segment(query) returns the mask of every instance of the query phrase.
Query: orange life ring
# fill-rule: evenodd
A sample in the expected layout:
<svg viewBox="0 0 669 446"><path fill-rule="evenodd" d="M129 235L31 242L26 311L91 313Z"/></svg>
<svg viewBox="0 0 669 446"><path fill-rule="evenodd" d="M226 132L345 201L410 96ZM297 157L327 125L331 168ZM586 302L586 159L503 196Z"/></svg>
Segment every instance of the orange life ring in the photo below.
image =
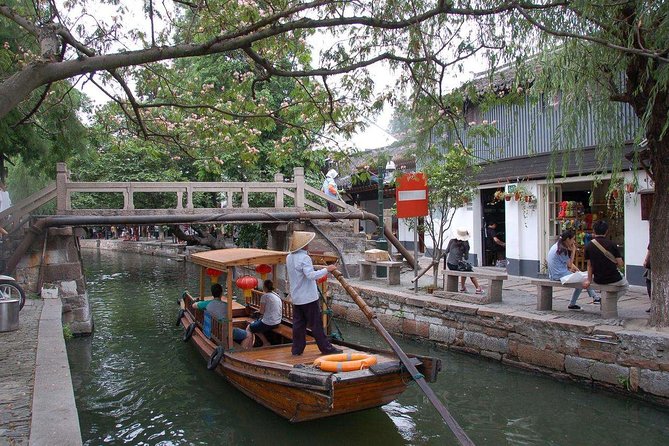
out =
<svg viewBox="0 0 669 446"><path fill-rule="evenodd" d="M341 353L322 356L316 359L313 365L318 368L324 371L335 372L345 372L365 369L376 364L377 360L376 356L363 353Z"/></svg>

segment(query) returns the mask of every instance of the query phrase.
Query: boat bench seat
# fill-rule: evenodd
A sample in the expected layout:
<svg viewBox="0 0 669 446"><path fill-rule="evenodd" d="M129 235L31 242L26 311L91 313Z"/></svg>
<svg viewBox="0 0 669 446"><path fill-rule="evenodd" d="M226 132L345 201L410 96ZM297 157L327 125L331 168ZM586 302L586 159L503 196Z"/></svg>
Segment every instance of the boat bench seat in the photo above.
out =
<svg viewBox="0 0 669 446"><path fill-rule="evenodd" d="M601 312L602 318L609 319L613 319L618 318L618 314L617 303L618 299L627 288L623 285L602 285L593 283L591 286L596 289L601 291ZM530 283L537 286L537 310L546 311L552 310L553 287L579 289L583 287L578 283L572 283L562 284L561 282L547 279L531 279Z"/></svg>
<svg viewBox="0 0 669 446"><path fill-rule="evenodd" d="M403 262L393 261L379 261L375 262L364 260L359 260L358 262L360 269L360 281L369 280L372 278L374 267L383 267L387 269L387 277L389 285L400 285L400 273Z"/></svg>
<svg viewBox="0 0 669 446"><path fill-rule="evenodd" d="M282 324L272 330L275 333L285 338L293 340L292 339L292 328L286 325ZM308 335L306 337L307 342L312 341L314 340L312 336Z"/></svg>
<svg viewBox="0 0 669 446"><path fill-rule="evenodd" d="M459 277L471 278L472 277L479 279L488 279L489 283L487 290L486 297L481 303L485 303L502 302L502 291L503 281L509 278L506 273L493 272L474 268L474 271L461 271L447 270L443 271L444 290L450 292L458 292Z"/></svg>

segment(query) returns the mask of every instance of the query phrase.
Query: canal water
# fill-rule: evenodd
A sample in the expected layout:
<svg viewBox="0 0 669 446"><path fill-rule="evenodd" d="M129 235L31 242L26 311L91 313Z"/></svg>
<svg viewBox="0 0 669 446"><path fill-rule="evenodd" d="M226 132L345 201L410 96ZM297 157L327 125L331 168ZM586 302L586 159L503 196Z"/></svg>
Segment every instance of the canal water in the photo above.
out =
<svg viewBox="0 0 669 446"><path fill-rule="evenodd" d="M94 336L69 340L67 346L83 440L86 445L217 445L228 444L349 446L360 445L456 445L454 438L416 386L412 385L398 400L381 408L305 423L291 424L251 400L229 385L218 375L207 370L204 361L190 344L181 341L182 330L176 327L177 298L184 289L197 290L197 273L192 266L162 258L110 252L86 251L84 257L88 289L95 323ZM669 411L647 404L572 383L559 382L483 359L431 348L428 343L400 340L406 350L441 357L444 368L433 388L477 445L669 445ZM382 347L382 339L372 330L338 322L346 340Z"/></svg>

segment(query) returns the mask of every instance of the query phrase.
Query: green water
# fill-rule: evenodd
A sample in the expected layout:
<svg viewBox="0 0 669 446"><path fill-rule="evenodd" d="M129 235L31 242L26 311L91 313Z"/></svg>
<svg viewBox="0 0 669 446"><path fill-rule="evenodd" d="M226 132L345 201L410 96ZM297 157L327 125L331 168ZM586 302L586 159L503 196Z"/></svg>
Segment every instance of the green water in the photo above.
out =
<svg viewBox="0 0 669 446"><path fill-rule="evenodd" d="M291 424L251 400L229 385L218 375L206 369L204 361L190 344L180 341L181 329L176 327L177 299L183 289L197 290L197 273L191 266L161 258L106 252L84 252L88 290L95 322L95 336L68 341L68 352L83 439L86 445L118 444L141 445L303 445L456 445L454 438L416 386L412 386L396 401L382 408L311 422ZM440 356L445 366L433 388L477 445L669 445L669 411L571 383L564 383L503 366L499 363L430 348L427 343L399 341L406 350ZM346 340L377 346L384 344L374 331L339 322Z"/></svg>

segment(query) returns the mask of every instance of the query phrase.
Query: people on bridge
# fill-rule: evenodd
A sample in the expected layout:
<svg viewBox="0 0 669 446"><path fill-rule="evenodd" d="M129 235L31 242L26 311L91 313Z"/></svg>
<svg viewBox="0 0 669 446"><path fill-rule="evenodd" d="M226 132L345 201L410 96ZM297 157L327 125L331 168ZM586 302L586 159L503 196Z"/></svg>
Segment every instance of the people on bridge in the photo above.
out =
<svg viewBox="0 0 669 446"><path fill-rule="evenodd" d="M449 242L445 251L445 266L450 270L459 271L459 262L468 260L470 247L468 242L470 235L468 229L464 228L458 228ZM476 294L483 294L483 289L475 277L470 277L470 279L474 285ZM466 277L460 277L460 292L468 292L465 285Z"/></svg>
<svg viewBox="0 0 669 446"><path fill-rule="evenodd" d="M286 259L286 266L290 287L293 309L293 322L292 333L293 341L291 350L293 355L302 355L306 345L306 329L310 328L320 351L324 354L341 353L342 350L335 348L330 342L325 334L322 324L321 312L316 281L336 269L336 265L328 265L325 269L315 270L312 261L307 252L308 244L316 237L313 232L294 231L290 243L290 252Z"/></svg>
<svg viewBox="0 0 669 446"><path fill-rule="evenodd" d="M252 333L264 333L278 327L282 320L282 300L274 290L273 281L268 279L263 282L263 288L264 294L261 296L260 303L259 313L261 317L252 323L249 328Z"/></svg>
<svg viewBox="0 0 669 446"><path fill-rule="evenodd" d="M322 186L322 190L325 194L327 196L334 199L341 199L338 190L337 186L334 179L338 176L338 172L334 169L330 169L327 173L324 181ZM337 206L333 203L327 201L328 212L337 212Z"/></svg>
<svg viewBox="0 0 669 446"><path fill-rule="evenodd" d="M194 302L191 307L194 309L205 311L211 315L211 317L220 321L227 320L227 303L222 300L223 289L221 285L217 283L211 285L211 291L213 299ZM233 330L233 342L242 343L250 334L245 330L235 327Z"/></svg>
<svg viewBox="0 0 669 446"><path fill-rule="evenodd" d="M559 280L564 277L580 271L574 263L576 250L575 233L571 230L565 230L560 235L557 242L550 248L547 256L548 272L549 279L554 280ZM575 288L567 309L574 310L578 310L582 308L576 304L577 300L581 293L582 288ZM589 296L593 299L593 303L599 303L600 299L592 288L588 287L586 289Z"/></svg>

